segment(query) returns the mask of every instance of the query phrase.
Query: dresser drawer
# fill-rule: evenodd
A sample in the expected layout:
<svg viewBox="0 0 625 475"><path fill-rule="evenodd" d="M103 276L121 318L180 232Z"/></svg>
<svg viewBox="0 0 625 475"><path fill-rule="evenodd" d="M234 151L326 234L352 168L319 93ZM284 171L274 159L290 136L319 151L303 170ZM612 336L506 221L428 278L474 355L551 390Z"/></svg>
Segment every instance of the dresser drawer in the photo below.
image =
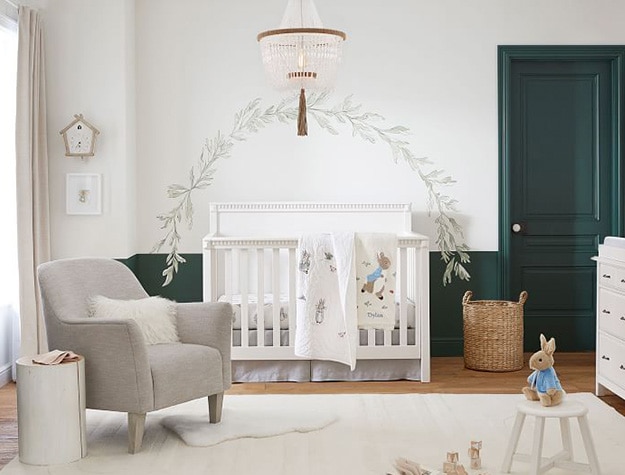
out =
<svg viewBox="0 0 625 475"><path fill-rule="evenodd" d="M599 374L616 384L625 388L625 344L607 334L600 333L599 338L599 348L597 349L598 357L598 368Z"/></svg>
<svg viewBox="0 0 625 475"><path fill-rule="evenodd" d="M597 319L600 332L604 331L625 340L625 295L606 289L600 287L598 298Z"/></svg>
<svg viewBox="0 0 625 475"><path fill-rule="evenodd" d="M625 269L610 265L601 263L598 270L598 282L600 287L607 287L622 291L625 291Z"/></svg>

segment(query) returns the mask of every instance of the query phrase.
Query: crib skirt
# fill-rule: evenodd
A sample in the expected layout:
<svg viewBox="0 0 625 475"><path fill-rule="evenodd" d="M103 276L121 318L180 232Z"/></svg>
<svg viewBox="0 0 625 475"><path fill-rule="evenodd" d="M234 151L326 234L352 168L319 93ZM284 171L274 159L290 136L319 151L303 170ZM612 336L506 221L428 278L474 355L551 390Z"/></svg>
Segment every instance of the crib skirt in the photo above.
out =
<svg viewBox="0 0 625 475"><path fill-rule="evenodd" d="M233 382L307 382L340 381L387 381L400 380L421 381L421 361L414 359L408 360L394 359L392 360L358 360L355 370L351 371L347 365L329 361L305 360L244 360L232 361L232 372Z"/></svg>

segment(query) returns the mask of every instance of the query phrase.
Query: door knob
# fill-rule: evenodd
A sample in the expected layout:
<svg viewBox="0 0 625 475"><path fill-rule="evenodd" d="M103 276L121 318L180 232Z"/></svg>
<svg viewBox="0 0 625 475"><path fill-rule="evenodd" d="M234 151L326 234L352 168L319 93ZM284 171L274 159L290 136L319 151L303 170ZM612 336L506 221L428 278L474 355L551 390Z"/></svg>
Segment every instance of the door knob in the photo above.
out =
<svg viewBox="0 0 625 475"><path fill-rule="evenodd" d="M523 228L522 224L518 223L513 223L512 226L512 231L515 233L520 233L523 229Z"/></svg>

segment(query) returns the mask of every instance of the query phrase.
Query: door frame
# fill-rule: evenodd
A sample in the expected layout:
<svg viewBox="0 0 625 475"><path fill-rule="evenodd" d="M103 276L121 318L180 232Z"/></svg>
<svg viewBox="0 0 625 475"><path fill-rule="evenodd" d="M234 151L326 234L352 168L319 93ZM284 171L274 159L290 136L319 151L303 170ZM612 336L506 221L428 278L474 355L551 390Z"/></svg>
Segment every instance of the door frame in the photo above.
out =
<svg viewBox="0 0 625 475"><path fill-rule="evenodd" d="M625 45L599 45L595 46L577 45L549 46L530 45L498 45L498 122L499 144L499 266L498 293L501 299L511 298L510 277L511 222L510 211L511 196L510 191L510 152L508 147L509 141L510 86L511 65L514 60L551 61L582 60L594 59L611 61L612 83L612 95L613 99L611 124L612 132L612 198L614 205L612 209L612 234L622 235L625 229L625 208L623 203L624 193L624 157L623 140L625 136L625 96L623 92L625 75Z"/></svg>

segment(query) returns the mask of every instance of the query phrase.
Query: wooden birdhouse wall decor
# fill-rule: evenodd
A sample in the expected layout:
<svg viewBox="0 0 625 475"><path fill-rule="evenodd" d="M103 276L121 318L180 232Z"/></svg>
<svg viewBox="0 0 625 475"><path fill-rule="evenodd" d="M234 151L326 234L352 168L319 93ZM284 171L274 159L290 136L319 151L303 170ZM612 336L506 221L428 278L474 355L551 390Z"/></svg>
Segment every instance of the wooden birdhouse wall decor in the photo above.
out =
<svg viewBox="0 0 625 475"><path fill-rule="evenodd" d="M82 158L94 156L96 137L100 132L84 118L82 114L76 114L72 122L59 132L63 137L66 152L65 155L69 157L80 157Z"/></svg>

